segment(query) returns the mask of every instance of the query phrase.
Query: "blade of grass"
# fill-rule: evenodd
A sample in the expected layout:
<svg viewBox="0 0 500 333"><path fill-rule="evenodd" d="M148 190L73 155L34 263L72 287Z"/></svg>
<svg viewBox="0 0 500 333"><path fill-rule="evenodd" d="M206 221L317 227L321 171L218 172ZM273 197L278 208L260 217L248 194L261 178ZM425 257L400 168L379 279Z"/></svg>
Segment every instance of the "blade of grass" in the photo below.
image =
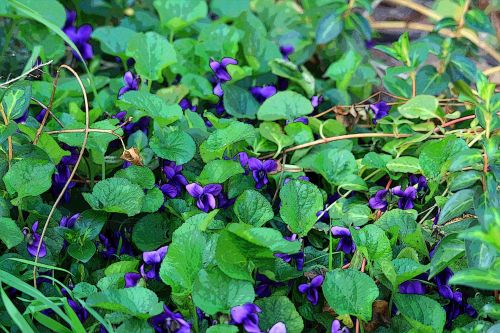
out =
<svg viewBox="0 0 500 333"><path fill-rule="evenodd" d="M71 275L71 276L75 276L71 272L65 269L54 266L41 263L36 263L33 261L28 260L19 258L8 258L5 260L10 260L15 261L29 265L36 266L42 268L50 269L64 272Z"/></svg>
<svg viewBox="0 0 500 333"><path fill-rule="evenodd" d="M21 280L13 275L3 270L0 270L0 283L4 283L26 294L43 303L51 309L65 321L69 324L71 324L71 321L68 317L58 306L39 291L30 285Z"/></svg>
<svg viewBox="0 0 500 333"><path fill-rule="evenodd" d="M69 306L68 302L64 302L64 308L66 312L71 320L71 326L74 333L86 333L86 331L80 320L73 309Z"/></svg>
<svg viewBox="0 0 500 333"><path fill-rule="evenodd" d="M25 333L36 333L12 302L3 289L0 283L0 291L3 304L10 317L20 330Z"/></svg>
<svg viewBox="0 0 500 333"><path fill-rule="evenodd" d="M72 333L72 331L60 323L53 319L45 315L40 312L35 312L37 313L33 313L33 316L38 322L52 331L58 333Z"/></svg>
<svg viewBox="0 0 500 333"><path fill-rule="evenodd" d="M109 333L113 333L115 332L113 328L109 323L109 322L104 319L99 313L89 306L82 300L78 299L79 303L97 320L104 326Z"/></svg>

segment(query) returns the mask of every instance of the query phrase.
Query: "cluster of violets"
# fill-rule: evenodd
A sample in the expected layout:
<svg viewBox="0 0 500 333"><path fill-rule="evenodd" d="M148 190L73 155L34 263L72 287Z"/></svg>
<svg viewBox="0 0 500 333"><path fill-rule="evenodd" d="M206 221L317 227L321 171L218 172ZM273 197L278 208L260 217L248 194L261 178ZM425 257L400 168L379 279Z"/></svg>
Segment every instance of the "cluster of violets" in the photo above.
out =
<svg viewBox="0 0 500 333"><path fill-rule="evenodd" d="M383 211L387 209L389 203L387 197L391 195L398 197L398 208L403 210L412 209L419 193L425 193L428 189L427 181L425 177L421 176L411 175L409 178L409 185L403 190L401 186L396 186L390 190L384 189L378 190L373 197L369 199L369 206L373 209Z"/></svg>

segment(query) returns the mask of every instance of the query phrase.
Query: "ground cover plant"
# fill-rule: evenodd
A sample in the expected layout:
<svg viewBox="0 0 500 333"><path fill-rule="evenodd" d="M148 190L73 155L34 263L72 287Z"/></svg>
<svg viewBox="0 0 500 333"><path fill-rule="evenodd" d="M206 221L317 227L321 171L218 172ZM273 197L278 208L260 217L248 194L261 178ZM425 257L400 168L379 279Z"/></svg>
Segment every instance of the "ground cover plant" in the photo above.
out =
<svg viewBox="0 0 500 333"><path fill-rule="evenodd" d="M0 328L5 332L176 332L180 333L421 332L498 332L500 275L499 126L500 96L493 81L500 61L498 49L498 3L441 0L422 4L408 0L368 1L311 0L295 1L247 0L62 1L52 0L0 0L0 101Z"/></svg>

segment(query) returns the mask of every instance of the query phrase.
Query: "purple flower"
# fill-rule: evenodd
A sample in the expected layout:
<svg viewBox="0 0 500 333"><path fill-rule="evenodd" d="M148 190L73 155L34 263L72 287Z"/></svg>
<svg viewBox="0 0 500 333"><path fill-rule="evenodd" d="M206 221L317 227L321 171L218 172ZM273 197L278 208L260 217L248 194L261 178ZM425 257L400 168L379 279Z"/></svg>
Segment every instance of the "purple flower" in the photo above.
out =
<svg viewBox="0 0 500 333"><path fill-rule="evenodd" d="M419 281L415 280L410 280L404 282L399 285L399 290L401 294L415 294L424 295L426 291L425 288L424 284Z"/></svg>
<svg viewBox="0 0 500 333"><path fill-rule="evenodd" d="M125 86L124 86L119 90L118 95L119 98L124 94L129 91L136 91L139 89L139 85L141 81L140 78L129 71L128 71L124 74L123 79Z"/></svg>
<svg viewBox="0 0 500 333"><path fill-rule="evenodd" d="M275 86L269 85L271 86L261 86L263 87L255 86L250 88L250 92L259 103L263 103L264 101L277 93L277 90Z"/></svg>
<svg viewBox="0 0 500 333"><path fill-rule="evenodd" d="M138 283L142 276L141 275L141 274L133 272L129 272L124 275L125 284L125 288L135 287Z"/></svg>
<svg viewBox="0 0 500 333"><path fill-rule="evenodd" d="M294 47L291 45L287 44L279 47L281 53L283 57L283 59L289 60L289 55L291 55L294 51Z"/></svg>
<svg viewBox="0 0 500 333"><path fill-rule="evenodd" d="M226 68L229 65L234 65L238 64L237 60L232 58L226 57L219 62L218 62L211 58L209 64L212 70L215 74L217 81L217 83L212 92L219 97L223 95L223 91L221 85L221 84L232 79Z"/></svg>
<svg viewBox="0 0 500 333"><path fill-rule="evenodd" d="M234 307L230 310L232 321L231 319L231 323L240 325L241 324L245 330L249 333L261 333L259 326L259 319L258 314L262 311L257 305L250 303L246 303L246 304Z"/></svg>
<svg viewBox="0 0 500 333"><path fill-rule="evenodd" d="M80 216L80 213L78 213L71 216L72 217L64 216L60 221L59 227L71 228L73 227Z"/></svg>
<svg viewBox="0 0 500 333"><path fill-rule="evenodd" d="M413 201L416 200L416 196L417 190L413 187L408 187L403 191L400 186L397 186L392 189L392 193L400 198L398 201L398 206L399 208L404 210L408 209L412 209L414 206Z"/></svg>
<svg viewBox="0 0 500 333"><path fill-rule="evenodd" d="M52 185L51 190L54 195L59 195L59 194L63 188L70 177L71 171L68 165L65 165L62 160L61 163L56 166L56 171L52 177ZM70 189L76 185L72 180L68 186L64 194L64 198L65 202L69 202L70 196Z"/></svg>
<svg viewBox="0 0 500 333"><path fill-rule="evenodd" d="M24 112L19 118L15 119L14 120L15 123L21 124L25 124L26 121L28 117L29 113L29 109L26 109Z"/></svg>
<svg viewBox="0 0 500 333"><path fill-rule="evenodd" d="M301 251L295 254L275 253L275 257L282 259L284 262L289 263L294 259L297 267L297 270L302 271L304 263L305 256L303 251ZM296 234L291 234L293 235L284 237L285 240L292 242L297 240L298 239Z"/></svg>
<svg viewBox="0 0 500 333"><path fill-rule="evenodd" d="M233 205L236 200L236 198L228 199L227 195L224 193L222 192L221 191L217 197L217 199L218 207L222 209L226 209Z"/></svg>
<svg viewBox="0 0 500 333"><path fill-rule="evenodd" d="M433 219L433 225L437 225L437 222L438 224L441 209L439 207Z"/></svg>
<svg viewBox="0 0 500 333"><path fill-rule="evenodd" d="M417 191L426 191L428 188L426 177L422 175L420 176L414 175L410 175L409 178L409 182L410 186L417 185Z"/></svg>
<svg viewBox="0 0 500 333"><path fill-rule="evenodd" d="M372 49L376 44L377 43L373 40L366 40L365 43L365 48L368 49Z"/></svg>
<svg viewBox="0 0 500 333"><path fill-rule="evenodd" d="M340 238L340 239L337 246L336 251L342 250L345 254L354 253L356 249L356 245L354 243L352 238L351 233L348 228L347 228L335 226L331 228L332 236L335 238Z"/></svg>
<svg viewBox="0 0 500 333"><path fill-rule="evenodd" d="M132 256L134 255L132 246L130 242L125 235L124 231L114 231L109 238L103 234L99 234L99 251L104 259L110 259L115 256L125 254Z"/></svg>
<svg viewBox="0 0 500 333"><path fill-rule="evenodd" d="M323 102L324 98L322 95L314 95L316 96L312 96L311 101L312 106L315 108L317 107Z"/></svg>
<svg viewBox="0 0 500 333"><path fill-rule="evenodd" d="M32 229L32 233L30 233L28 228L24 228L23 230L23 234L27 237L27 250L32 257L36 257L37 250L41 240L41 236L37 232L38 227L40 222L36 221L35 221L31 229ZM40 259L41 258L46 256L46 248L45 241L43 241L42 240L39 255Z"/></svg>
<svg viewBox="0 0 500 333"><path fill-rule="evenodd" d="M320 288L323 282L324 278L322 275L318 275L312 279L310 283L302 284L298 285L298 289L300 293L306 294L306 298L314 305L318 304L319 296L318 289Z"/></svg>
<svg viewBox="0 0 500 333"><path fill-rule="evenodd" d="M181 194L182 190L188 183L186 179L182 173L182 169L183 169L182 165L176 165L176 162L166 160L164 164L163 171L167 180L165 184L161 185L160 188L164 195L170 198L174 198Z"/></svg>
<svg viewBox="0 0 500 333"><path fill-rule="evenodd" d="M142 117L136 122L130 122L124 126L122 126L123 131L127 134L130 134L138 130L142 130L146 135L148 132L149 125L150 119L149 117ZM121 122L125 122L127 118L126 116L127 112L125 111L121 111L111 117L114 119L117 119L121 121Z"/></svg>
<svg viewBox="0 0 500 333"><path fill-rule="evenodd" d="M284 323L280 322L278 322L269 329L268 333L287 333L286 327Z"/></svg>
<svg viewBox="0 0 500 333"><path fill-rule="evenodd" d="M310 181L309 177L305 176L300 176L295 179L306 181L308 182ZM290 181L294 179L294 178L287 177L284 181L285 186L289 181ZM318 214L317 215L318 217Z"/></svg>
<svg viewBox="0 0 500 333"><path fill-rule="evenodd" d="M68 37L76 46L82 55L84 60L90 60L93 56L93 50L91 45L89 42L92 32L92 26L88 24L84 24L78 28L74 26L76 18L76 13L72 11L67 11L67 17L65 25L63 28L64 32ZM77 53L73 49L73 54L78 57L79 57Z"/></svg>
<svg viewBox="0 0 500 333"><path fill-rule="evenodd" d="M388 115L390 108L390 107L385 101L381 101L374 104L370 104L370 108L373 112L375 117L374 116L373 123L376 125L377 121Z"/></svg>
<svg viewBox="0 0 500 333"><path fill-rule="evenodd" d="M256 278L257 286L256 284L255 291L256 295L261 298L267 297L271 296L272 292L272 288L277 287L284 285L283 283L276 282L271 280L266 276L262 274L257 273Z"/></svg>
<svg viewBox="0 0 500 333"><path fill-rule="evenodd" d="M45 108L41 110L35 117L36 120L40 123L41 123L47 111Z"/></svg>
<svg viewBox="0 0 500 333"><path fill-rule="evenodd" d="M276 160L268 160L262 161L256 158L249 158L248 163L249 169L252 171L253 177L256 183L256 188L259 189L268 183L267 174L276 170L278 166Z"/></svg>
<svg viewBox="0 0 500 333"><path fill-rule="evenodd" d="M300 117L295 119L294 118L293 122L299 122L304 124L307 125L309 124L309 119L306 117ZM287 120L286 123L287 124L291 123L291 121Z"/></svg>
<svg viewBox="0 0 500 333"><path fill-rule="evenodd" d="M68 303L68 304L73 310L77 316L81 323L84 323L87 319L89 316L89 314L87 310L80 304L69 298L67 299Z"/></svg>
<svg viewBox="0 0 500 333"><path fill-rule="evenodd" d="M331 329L331 333L350 333L349 329L347 327L343 327L341 330L341 325L339 320L334 320L332 323Z"/></svg>
<svg viewBox="0 0 500 333"><path fill-rule="evenodd" d="M222 190L222 186L219 184L209 184L203 187L196 183L192 183L185 186L186 189L191 196L197 200L196 204L199 209L205 212L208 212L216 208L216 202L215 197L219 195Z"/></svg>
<svg viewBox="0 0 500 333"><path fill-rule="evenodd" d="M188 109L191 111L196 112L197 110L197 106L192 105L191 102L186 98L184 98L178 103L180 107L181 107L183 111Z"/></svg>
<svg viewBox="0 0 500 333"><path fill-rule="evenodd" d="M141 265L140 270L142 276L146 279L155 279L159 278L159 271L160 265L164 258L168 250L168 246L163 246L157 250L143 253L143 258L144 264Z"/></svg>
<svg viewBox="0 0 500 333"><path fill-rule="evenodd" d="M175 313L169 309L165 304L164 307L164 312L151 318L150 322L156 333L191 333L191 324L186 321L180 313Z"/></svg>
<svg viewBox="0 0 500 333"><path fill-rule="evenodd" d="M369 206L373 209L378 210L385 211L388 205L388 203L386 199L386 196L388 192L388 190L383 189L376 192L375 196L369 199Z"/></svg>

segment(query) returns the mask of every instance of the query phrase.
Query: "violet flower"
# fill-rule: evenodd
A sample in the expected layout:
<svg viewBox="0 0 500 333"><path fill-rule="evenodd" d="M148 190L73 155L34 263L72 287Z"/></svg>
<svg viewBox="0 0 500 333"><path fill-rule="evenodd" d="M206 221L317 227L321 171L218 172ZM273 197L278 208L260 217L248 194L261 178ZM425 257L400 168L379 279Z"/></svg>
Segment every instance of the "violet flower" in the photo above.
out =
<svg viewBox="0 0 500 333"><path fill-rule="evenodd" d="M269 182L267 176L268 173L276 170L278 166L277 162L274 160L268 160L262 161L256 158L249 158L248 163L249 169L252 171L253 177L256 183L256 188L259 189L261 188Z"/></svg>
<svg viewBox="0 0 500 333"><path fill-rule="evenodd" d="M286 327L284 323L280 322L279 322L275 324L269 329L268 333L287 333Z"/></svg>
<svg viewBox="0 0 500 333"><path fill-rule="evenodd" d="M398 206L399 208L404 210L408 209L412 209L414 206L414 200L416 200L416 196L417 190L413 187L412 186L408 187L403 191L400 186L397 186L392 189L392 193L400 198L398 201Z"/></svg>
<svg viewBox="0 0 500 333"><path fill-rule="evenodd" d="M439 207L433 219L433 224L434 226L438 224L436 223L438 223L441 209Z"/></svg>
<svg viewBox="0 0 500 333"><path fill-rule="evenodd" d="M234 307L230 310L232 321L231 319L231 323L234 324L242 325L246 332L251 333L261 333L259 326L259 319L258 315L262 310L256 305L251 303L247 303L242 305Z"/></svg>
<svg viewBox="0 0 500 333"><path fill-rule="evenodd" d="M279 49L283 57L283 59L289 60L289 56L294 52L294 47L291 45L287 44L279 47Z"/></svg>
<svg viewBox="0 0 500 333"><path fill-rule="evenodd" d="M115 256L126 254L132 256L134 255L132 246L130 242L125 235L123 231L114 231L108 239L103 233L99 234L99 251L103 258L110 259Z"/></svg>
<svg viewBox="0 0 500 333"><path fill-rule="evenodd" d="M39 253L39 257L42 258L46 256L46 246L45 241L41 241L41 237L41 235L37 233L38 225L39 227L39 222L35 221L31 228L32 232L33 233L30 233L28 228L24 228L23 230L23 234L27 237L27 250L29 254L33 257L35 257L37 252L38 247L40 243L41 242L40 252Z"/></svg>
<svg viewBox="0 0 500 333"><path fill-rule="evenodd" d="M316 96L312 96L311 101L312 106L315 108L316 108L323 102L324 98L322 95L314 95Z"/></svg>
<svg viewBox="0 0 500 333"><path fill-rule="evenodd" d="M137 285L141 278L142 277L141 274L133 272L129 272L124 275L125 285L124 287L127 288L133 287L137 286Z"/></svg>
<svg viewBox="0 0 500 333"><path fill-rule="evenodd" d="M155 332L160 333L191 333L191 324L186 321L180 313L175 312L175 313L168 308L167 305L164 305L164 312L151 318L150 322Z"/></svg>
<svg viewBox="0 0 500 333"><path fill-rule="evenodd" d="M29 109L27 108L24 112L19 118L15 119L14 120L15 123L20 124L25 124L26 121L28 117L29 113Z"/></svg>
<svg viewBox="0 0 500 333"><path fill-rule="evenodd" d="M390 110L390 106L384 101L383 101L378 102L373 104L370 104L370 109L373 111L374 115L373 123L376 124L378 120L379 120L388 115Z"/></svg>
<svg viewBox="0 0 500 333"><path fill-rule="evenodd" d="M315 306L318 302L319 298L319 294L318 290L321 286L324 280L324 278L322 275L318 275L312 279L310 283L302 284L298 285L298 289L300 293L306 294L306 298Z"/></svg>
<svg viewBox="0 0 500 333"><path fill-rule="evenodd" d="M341 325L339 320L334 320L332 323L331 329L331 333L350 333L349 329L346 327L341 328Z"/></svg>
<svg viewBox="0 0 500 333"><path fill-rule="evenodd" d="M164 164L163 171L166 177L167 182L160 187L160 189L164 195L170 198L174 198L181 194L182 190L188 183L186 179L182 173L182 169L183 169L182 165L177 165L175 162L166 160Z"/></svg>
<svg viewBox="0 0 500 333"><path fill-rule="evenodd" d="M369 199L369 205L371 209L384 211L387 209L388 203L386 199L387 193L388 195L388 190L384 189L380 189L382 190L377 191L375 195Z"/></svg>
<svg viewBox="0 0 500 333"><path fill-rule="evenodd" d="M184 98L178 103L182 110L188 110L195 112L197 111L197 106L191 104L191 102L186 98Z"/></svg>
<svg viewBox="0 0 500 333"><path fill-rule="evenodd" d="M47 111L44 107L35 117L36 120L40 123L41 123Z"/></svg>
<svg viewBox="0 0 500 333"><path fill-rule="evenodd" d="M426 291L424 284L419 281L415 280L411 280L403 282L399 286L399 292L402 294L415 294L424 295Z"/></svg>
<svg viewBox="0 0 500 333"><path fill-rule="evenodd" d="M256 281L257 283L255 287L255 293L258 297L262 298L271 296L272 292L272 288L278 287L284 285L284 283L276 282L272 280L271 280L266 276L262 274L257 273L256 277Z"/></svg>
<svg viewBox="0 0 500 333"><path fill-rule="evenodd" d="M87 319L89 316L89 314L87 310L79 303L78 303L70 298L67 299L68 304L73 310L77 316L81 323L84 323Z"/></svg>
<svg viewBox="0 0 500 333"><path fill-rule="evenodd" d="M80 216L80 213L77 213L69 217L68 216L64 216L60 221L59 226L62 227L69 228L69 229L73 228L73 227Z"/></svg>
<svg viewBox="0 0 500 333"><path fill-rule="evenodd" d="M138 130L140 130L146 134L148 133L149 125L150 121L150 117L144 116L146 117L141 117L138 121L134 122L130 122L124 126L122 126L122 128L125 134L130 134L135 132ZM121 123L125 122L127 118L126 116L127 112L125 111L121 111L111 116L113 117L111 118L120 120Z"/></svg>
<svg viewBox="0 0 500 333"><path fill-rule="evenodd" d="M62 159L61 162L56 167L56 171L52 177L52 185L51 190L54 195L58 195L64 187L70 177L71 171L68 164L67 166ZM71 181L68 185L64 194L64 199L66 203L69 202L70 196L70 189L74 187L76 184L75 182Z"/></svg>
<svg viewBox="0 0 500 333"><path fill-rule="evenodd" d="M409 182L410 186L418 185L417 186L417 191L426 191L428 188L426 177L422 175L420 176L414 175L410 175L409 178Z"/></svg>
<svg viewBox="0 0 500 333"><path fill-rule="evenodd" d="M84 60L90 60L93 56L93 50L91 45L89 42L92 32L92 26L88 24L85 24L77 28L74 24L76 19L76 13L73 11L67 11L67 17L65 25L62 29L69 39L74 43L81 54ZM77 53L73 50L73 54L77 57L79 57Z"/></svg>
<svg viewBox="0 0 500 333"><path fill-rule="evenodd" d="M119 98L127 92L130 91L136 91L139 89L139 85L141 81L139 77L139 76L134 75L132 72L128 71L124 74L123 79L125 86L124 86L119 90L118 94L118 98Z"/></svg>
<svg viewBox="0 0 500 333"><path fill-rule="evenodd" d="M261 86L255 86L250 88L250 91L253 96L258 102L262 104L264 101L277 93L277 90L275 86L269 85L270 86L265 86L259 87Z"/></svg>
<svg viewBox="0 0 500 333"><path fill-rule="evenodd" d="M342 251L346 254L354 253L356 249L356 245L354 244L350 230L347 228L335 226L331 228L331 230L333 238L340 238L336 250L337 251L341 250Z"/></svg>
<svg viewBox="0 0 500 333"><path fill-rule="evenodd" d="M212 70L215 74L217 81L217 83L212 92L219 97L223 95L223 91L221 85L221 84L232 79L230 75L227 70L227 65L234 65L238 64L237 60L232 58L226 57L219 62L218 62L211 58L209 64Z"/></svg>
<svg viewBox="0 0 500 333"><path fill-rule="evenodd" d="M229 199L225 193L221 192L217 195L217 199L218 207L222 209L226 209L233 205L236 200L236 198Z"/></svg>
<svg viewBox="0 0 500 333"><path fill-rule="evenodd" d="M297 270L302 271L305 259L305 256L303 251L299 252L295 254L277 253L276 252L275 257L282 259L284 262L289 263L293 260L295 261L297 268ZM290 236L285 236L284 239L291 242L298 240L297 234L293 234Z"/></svg>
<svg viewBox="0 0 500 333"><path fill-rule="evenodd" d="M216 202L215 197L219 195L222 190L222 186L219 184L209 184L203 187L196 183L192 183L185 186L185 187L188 192L193 198L197 199L196 204L199 209L205 212L208 212L216 208Z"/></svg>
<svg viewBox="0 0 500 333"><path fill-rule="evenodd" d="M168 246L163 246L155 251L143 252L143 258L144 264L141 265L140 270L142 276L146 279L159 279L159 273L160 265L164 258L168 250Z"/></svg>

